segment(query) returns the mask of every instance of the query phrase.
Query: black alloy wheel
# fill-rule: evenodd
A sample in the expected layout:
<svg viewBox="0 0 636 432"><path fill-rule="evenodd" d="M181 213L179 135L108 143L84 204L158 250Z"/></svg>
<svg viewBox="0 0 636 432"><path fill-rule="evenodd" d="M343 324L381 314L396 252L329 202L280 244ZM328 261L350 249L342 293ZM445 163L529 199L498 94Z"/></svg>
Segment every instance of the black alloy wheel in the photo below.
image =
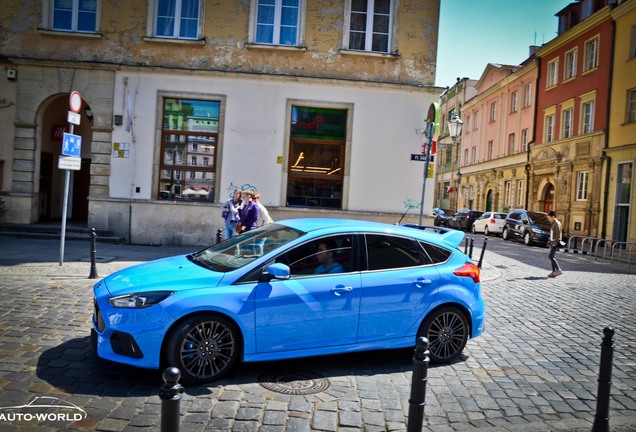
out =
<svg viewBox="0 0 636 432"><path fill-rule="evenodd" d="M166 358L170 366L177 367L181 372L182 377L185 382L196 384L204 383L221 378L230 371L237 361L241 349L240 334L236 326L231 320L219 315L198 315L187 319L179 324L171 333L166 346Z"/></svg>
<svg viewBox="0 0 636 432"><path fill-rule="evenodd" d="M447 306L439 309L433 312L423 323L418 333L418 337L426 337L429 342L430 359L432 363L449 363L459 356L465 348L469 334L469 327L468 322L464 314L457 307Z"/></svg>

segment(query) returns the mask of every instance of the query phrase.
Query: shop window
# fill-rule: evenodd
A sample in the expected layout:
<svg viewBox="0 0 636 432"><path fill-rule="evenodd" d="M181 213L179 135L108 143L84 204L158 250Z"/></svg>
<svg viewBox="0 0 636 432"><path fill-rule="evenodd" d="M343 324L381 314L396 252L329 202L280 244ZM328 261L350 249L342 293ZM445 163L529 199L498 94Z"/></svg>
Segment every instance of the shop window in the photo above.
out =
<svg viewBox="0 0 636 432"><path fill-rule="evenodd" d="M344 169L344 160L346 137L347 110L327 108L292 106L287 193L287 206L294 206L342 209L342 204Z"/></svg>
<svg viewBox="0 0 636 432"><path fill-rule="evenodd" d="M163 119L161 137L160 170L158 190L158 198L163 199L187 201L214 201L216 160L220 111L220 101L168 98L163 99Z"/></svg>

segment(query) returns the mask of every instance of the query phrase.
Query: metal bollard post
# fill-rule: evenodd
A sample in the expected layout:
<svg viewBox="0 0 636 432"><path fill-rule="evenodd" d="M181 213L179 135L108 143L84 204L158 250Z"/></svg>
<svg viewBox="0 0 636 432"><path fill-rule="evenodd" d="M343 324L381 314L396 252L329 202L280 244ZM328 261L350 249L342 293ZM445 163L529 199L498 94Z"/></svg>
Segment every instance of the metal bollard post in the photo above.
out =
<svg viewBox="0 0 636 432"><path fill-rule="evenodd" d="M608 326L603 329L604 337L601 346L601 354L599 376L598 380L597 403L595 419L593 425L592 432L609 432L609 412L610 394L612 373L613 353L614 346L613 341L613 337L615 332L613 328Z"/></svg>
<svg viewBox="0 0 636 432"><path fill-rule="evenodd" d="M407 432L415 432L422 431L425 403L425 397L427 378L427 370L429 361L429 356L430 352L428 351L429 343L427 339L420 336L417 340L413 356L413 370L411 391L411 395L409 401L409 410L407 424Z"/></svg>
<svg viewBox="0 0 636 432"><path fill-rule="evenodd" d="M89 279L94 279L98 277L96 266L96 238L97 234L96 233L95 228L91 228L90 239L90 249L91 267L89 277Z"/></svg>
<svg viewBox="0 0 636 432"><path fill-rule="evenodd" d="M469 258L473 259L472 258L474 242L474 238L470 238L469 255L468 253Z"/></svg>
<svg viewBox="0 0 636 432"><path fill-rule="evenodd" d="M222 240L222 229L218 229L216 233L216 243L220 243Z"/></svg>
<svg viewBox="0 0 636 432"><path fill-rule="evenodd" d="M467 255L468 255L469 238L470 237L466 237L465 240L465 247L464 254Z"/></svg>
<svg viewBox="0 0 636 432"><path fill-rule="evenodd" d="M170 367L165 369L162 375L164 382L159 392L159 396L162 401L161 412L161 432L179 432L180 420L180 402L184 389L178 382L180 378L180 372L178 368L174 367Z"/></svg>
<svg viewBox="0 0 636 432"><path fill-rule="evenodd" d="M487 236L484 240L484 243L481 251L480 258L478 263L478 267L480 268L482 267L483 259L487 245L488 240Z"/></svg>

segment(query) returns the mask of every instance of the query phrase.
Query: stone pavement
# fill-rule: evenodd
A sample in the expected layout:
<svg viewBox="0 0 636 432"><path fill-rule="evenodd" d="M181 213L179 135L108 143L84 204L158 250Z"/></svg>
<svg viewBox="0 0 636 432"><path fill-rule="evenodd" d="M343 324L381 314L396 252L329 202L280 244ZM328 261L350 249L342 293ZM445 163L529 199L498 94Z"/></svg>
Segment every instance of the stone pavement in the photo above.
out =
<svg viewBox="0 0 636 432"><path fill-rule="evenodd" d="M559 254L565 273L557 279L547 279L546 250L491 239L485 258L482 287L488 309L486 333L469 343L463 356L452 365L429 367L423 431L590 431L594 420L602 328L609 324L616 328L610 421L610 431L636 431L636 275L636 270L596 261L588 257ZM103 431L159 431L161 402L157 396L162 381L160 372L135 369L101 361L92 356L89 340L92 292L90 245L75 241L65 243L64 265L59 265L59 241L0 238L0 291L0 431L98 430ZM186 387L181 404L181 431L406 431L412 371L412 349L373 352L284 361L244 364L223 380L199 387ZM199 246L183 247L97 244L97 272L100 277L138 262L198 250ZM9 421L3 408L23 405L40 396L55 397L82 408L88 415L80 421ZM282 377L278 388L272 385L271 377ZM512 257L519 250L521 261Z"/></svg>

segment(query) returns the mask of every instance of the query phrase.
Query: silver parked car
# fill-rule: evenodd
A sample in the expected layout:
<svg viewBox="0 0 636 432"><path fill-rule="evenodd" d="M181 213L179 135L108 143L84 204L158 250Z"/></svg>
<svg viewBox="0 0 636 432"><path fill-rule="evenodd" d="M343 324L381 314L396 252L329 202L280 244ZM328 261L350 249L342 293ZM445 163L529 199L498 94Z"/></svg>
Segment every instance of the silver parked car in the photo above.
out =
<svg viewBox="0 0 636 432"><path fill-rule="evenodd" d="M505 225L505 220L508 214L497 212L485 212L477 219L473 222L472 227L472 232L475 233L482 232L486 235L493 234L501 234Z"/></svg>

